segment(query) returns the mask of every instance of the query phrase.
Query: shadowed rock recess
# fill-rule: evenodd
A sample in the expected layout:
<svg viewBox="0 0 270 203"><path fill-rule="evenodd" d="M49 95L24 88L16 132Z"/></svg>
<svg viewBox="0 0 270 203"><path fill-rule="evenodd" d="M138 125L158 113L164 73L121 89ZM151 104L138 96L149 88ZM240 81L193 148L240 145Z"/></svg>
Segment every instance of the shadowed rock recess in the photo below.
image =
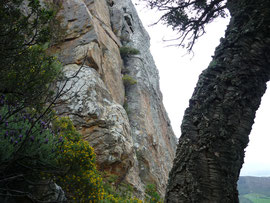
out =
<svg viewBox="0 0 270 203"><path fill-rule="evenodd" d="M62 97L62 104L57 110L58 115L67 115L73 120L76 127L95 150L99 169L118 175L118 182L125 181L134 186L138 194L142 194L147 183L156 184L159 192L164 195L169 172L171 168L177 142L162 102L162 95L160 91L158 71L149 50L150 39L137 14L131 0L65 0L60 3L58 15L61 22L61 27L66 30L63 41L52 48L52 52L57 53L64 66L66 76L72 76L83 65L78 75L70 80L65 88L70 89L67 94ZM140 53L134 54L120 52L121 47L126 47L137 49ZM127 77L134 82L125 81ZM126 76L124 81L122 76Z"/></svg>

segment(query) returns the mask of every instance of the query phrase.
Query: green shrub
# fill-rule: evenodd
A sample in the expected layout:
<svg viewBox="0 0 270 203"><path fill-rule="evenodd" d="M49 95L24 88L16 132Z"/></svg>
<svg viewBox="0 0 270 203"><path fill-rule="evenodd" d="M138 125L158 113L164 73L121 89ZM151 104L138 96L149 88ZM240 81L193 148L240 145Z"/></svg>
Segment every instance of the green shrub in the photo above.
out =
<svg viewBox="0 0 270 203"><path fill-rule="evenodd" d="M36 107L47 102L42 99L47 98L49 90L50 84L56 79L59 74L61 69L61 65L54 56L49 55L46 51L53 37L57 31L52 29L51 25L55 22L55 11L49 8L43 8L38 0L31 0L24 2L28 4L27 8L28 12L22 12L21 5L24 0L6 0L5 3L0 4L0 33L1 31L0 39L1 43L0 50L0 61L1 65L0 74L0 94L4 94L9 97L9 100L16 100L24 104L24 106Z"/></svg>
<svg viewBox="0 0 270 203"><path fill-rule="evenodd" d="M132 196L132 188L130 185L121 183L117 190L115 185L118 179L119 178L115 175L103 172L101 176L96 167L94 150L87 141L82 140L82 136L77 132L72 123L68 118L59 118L54 123L54 128L59 130L63 141L63 145L59 147L60 158L58 160L61 167L67 169L65 173L57 177L56 181L64 190L67 196L68 200L79 202L113 202L117 203L120 202L141 203L142 201Z"/></svg>
<svg viewBox="0 0 270 203"><path fill-rule="evenodd" d="M129 75L125 74L122 78L123 82L125 87L127 87L137 84L137 82L134 78Z"/></svg>
<svg viewBox="0 0 270 203"><path fill-rule="evenodd" d="M148 184L145 189L145 195L146 193L145 200L146 202L151 203L160 203L161 201L161 199L158 192L157 191L156 185L154 184Z"/></svg>
<svg viewBox="0 0 270 203"><path fill-rule="evenodd" d="M131 47L124 46L120 48L120 54L122 58L124 58L131 55L135 55L140 54L140 51L136 49Z"/></svg>
<svg viewBox="0 0 270 203"><path fill-rule="evenodd" d="M19 194L21 198L30 196L34 199L39 198L44 198L41 196L35 197L35 190L34 186L37 186L43 178L49 177L48 174L57 174L60 170L57 166L57 161L59 154L55 152L62 144L62 143L57 134L50 129L49 123L45 116L42 116L42 120L38 119L40 115L31 109L25 109L21 111L17 111L19 104L10 104L2 95L0 98L0 175L1 183L0 185L1 195L5 197L7 201L12 203L17 194ZM49 179L47 178L48 186L49 184Z"/></svg>
<svg viewBox="0 0 270 203"><path fill-rule="evenodd" d="M0 183L1 196L5 196L6 201L15 202L16 197L26 198L34 202L36 198L35 195L43 178L52 177L61 170L58 166L58 161L59 155L56 150L62 145L62 141L56 132L52 131L50 124L53 117L51 106L55 102L56 98L52 98L54 93L51 91L53 84L60 75L62 67L58 60L53 56L48 54L47 50L56 32L51 26L55 21L55 11L45 6L41 6L39 0L6 0L0 6L0 39L1 43L0 50L0 118L0 173L1 185Z"/></svg>
<svg viewBox="0 0 270 203"><path fill-rule="evenodd" d="M61 144L58 139L54 132L50 129L48 124L46 120L37 120L38 115L35 114L29 110L25 110L21 112L16 111L18 107L14 105L8 104L7 100L4 99L4 96L1 96L0 101L1 105L0 106L0 153L1 170L9 169L7 167L13 166L14 172L16 174L16 169L15 165L24 165L26 170L37 170L35 169L43 170L47 170L51 166L56 166L56 160L58 156L55 152L58 146L62 145ZM19 173L21 172L17 171Z"/></svg>
<svg viewBox="0 0 270 203"><path fill-rule="evenodd" d="M103 172L101 173L103 178L104 189L107 195L104 201L101 202L112 202L116 203L121 202L126 203L142 203L142 200L139 199L134 196L134 191L133 187L129 184L124 182L119 183L119 178L117 175L108 173L109 172Z"/></svg>
<svg viewBox="0 0 270 203"><path fill-rule="evenodd" d="M36 121L34 115L25 111L18 113L15 112L7 118L6 116L8 112L14 110L12 105L5 104L0 106L0 115L1 119L0 124L0 155L1 169L8 166L13 160L19 163L16 164L23 164L28 168L32 168L33 170L38 167L43 167L43 165L51 166L56 164L55 160L57 156L54 152L59 144L58 140L52 131L48 128L48 124L43 120L35 122Z"/></svg>
<svg viewBox="0 0 270 203"><path fill-rule="evenodd" d="M105 193L103 187L102 179L98 173L95 162L95 156L94 150L89 144L89 143L83 140L81 135L77 132L71 121L67 118L57 119L54 123L54 128L59 130L63 141L63 145L59 149L60 158L58 159L60 167L67 169L63 174L59 175L56 181L64 190L68 199L73 201L84 202L95 202L101 200L105 198Z"/></svg>

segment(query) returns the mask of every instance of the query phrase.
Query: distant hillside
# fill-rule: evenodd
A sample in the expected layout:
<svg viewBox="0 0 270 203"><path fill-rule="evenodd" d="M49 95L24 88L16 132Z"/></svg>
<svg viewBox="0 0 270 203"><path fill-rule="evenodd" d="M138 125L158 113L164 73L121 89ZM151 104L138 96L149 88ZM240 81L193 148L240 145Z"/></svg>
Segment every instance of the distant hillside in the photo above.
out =
<svg viewBox="0 0 270 203"><path fill-rule="evenodd" d="M270 196L270 177L260 177L244 176L239 177L238 186L239 194L242 195L252 193L256 193L265 195Z"/></svg>
<svg viewBox="0 0 270 203"><path fill-rule="evenodd" d="M259 177L245 176L241 176L239 179L238 183L238 187L240 203L266 203L270 203L270 177Z"/></svg>

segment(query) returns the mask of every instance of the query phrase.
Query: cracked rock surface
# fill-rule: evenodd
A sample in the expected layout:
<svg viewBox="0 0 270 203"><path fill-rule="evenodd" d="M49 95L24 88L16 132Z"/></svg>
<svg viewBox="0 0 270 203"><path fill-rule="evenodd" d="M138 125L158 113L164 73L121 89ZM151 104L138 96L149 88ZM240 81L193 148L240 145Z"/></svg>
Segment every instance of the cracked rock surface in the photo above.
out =
<svg viewBox="0 0 270 203"><path fill-rule="evenodd" d="M164 195L169 172L171 168L177 141L171 127L170 122L162 102L162 95L159 88L159 75L150 51L150 40L149 36L143 27L131 0L64 0L58 13L62 28L67 30L61 43L54 46L51 51L58 54L60 61L64 64L65 76L69 77L73 75L81 68L80 72L68 82L65 88L69 92L61 98L63 104L56 109L59 115L68 116L72 119L76 127L95 150L97 157L97 164L100 169L118 175L119 180L123 180L134 186L137 196L143 196L145 186L149 183L156 184L159 192ZM119 48L123 46L131 47L140 50L140 54L121 58ZM129 86L123 84L122 76L126 74L133 78L137 83Z"/></svg>

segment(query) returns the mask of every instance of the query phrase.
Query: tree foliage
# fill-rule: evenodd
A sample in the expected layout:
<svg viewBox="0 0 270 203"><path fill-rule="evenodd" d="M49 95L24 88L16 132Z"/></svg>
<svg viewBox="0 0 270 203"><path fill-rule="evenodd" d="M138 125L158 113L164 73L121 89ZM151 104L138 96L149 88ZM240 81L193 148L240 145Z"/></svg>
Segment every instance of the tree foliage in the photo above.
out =
<svg viewBox="0 0 270 203"><path fill-rule="evenodd" d="M61 65L54 56L48 54L47 49L53 39L53 35L51 23L54 19L55 11L44 5L42 6L38 0L31 0L27 1L19 0L2 0L0 6L0 80L0 144L0 186L1 200L10 201L20 198L26 198L36 200L30 188L39 185L42 178L41 172L48 173L55 173L61 170L57 165L57 146L62 144L58 138L57 132L52 131L50 123L54 116L51 108L57 96L51 91L53 82L58 78L61 71Z"/></svg>
<svg viewBox="0 0 270 203"><path fill-rule="evenodd" d="M12 116L6 117L7 113L12 111L17 108L7 103L3 95L0 100L0 117L1 121L0 128L0 136L1 134L0 143L0 159L1 167L0 171L8 170L12 169L7 165L12 165L14 164L19 166L21 163L21 169L23 170L22 166L28 163L28 168L30 165L33 169L37 167L43 167L43 165L52 166L57 156L53 152L57 150L58 141L57 136L54 136L55 133L49 128L49 124L42 120L35 122L35 117L32 116L36 114L34 114L29 111L24 110L18 113L10 113Z"/></svg>
<svg viewBox="0 0 270 203"><path fill-rule="evenodd" d="M45 103L44 99L49 96L50 85L60 73L61 66L54 57L46 53L46 50L53 38L52 25L54 18L55 11L44 6L42 7L38 0L23 1L21 0L4 0L0 5L0 57L1 68L0 71L0 93L8 96L10 101L15 100L20 101L20 104L24 106L37 106L37 104Z"/></svg>
<svg viewBox="0 0 270 203"><path fill-rule="evenodd" d="M161 21L169 26L174 30L177 31L179 36L172 40L177 40L178 45L185 47L190 51L192 50L193 46L197 39L205 33L205 26L213 21L216 17L226 17L227 15L225 9L227 6L226 0L209 0L211 1L203 0L141 0L143 1L147 1L149 7L156 10L162 11L162 16L157 22L157 23Z"/></svg>
<svg viewBox="0 0 270 203"><path fill-rule="evenodd" d="M269 33L270 19L270 2L266 0L214 0L202 1L196 0L192 1L184 0L148 0L150 6L164 12L160 20L172 27L179 32L180 45L185 45L190 51L196 40L205 32L203 27L219 16L225 17L225 7L230 13L231 19L220 45L216 48L213 59L208 68L204 70L200 76L193 94L189 102L189 106L186 110L181 127L182 134L179 140L176 156L170 175L165 198L165 202L238 202L237 182L244 159L245 149L249 140L249 134L252 128L256 112L259 107L262 97L266 89L266 83L270 78L270 37Z"/></svg>

